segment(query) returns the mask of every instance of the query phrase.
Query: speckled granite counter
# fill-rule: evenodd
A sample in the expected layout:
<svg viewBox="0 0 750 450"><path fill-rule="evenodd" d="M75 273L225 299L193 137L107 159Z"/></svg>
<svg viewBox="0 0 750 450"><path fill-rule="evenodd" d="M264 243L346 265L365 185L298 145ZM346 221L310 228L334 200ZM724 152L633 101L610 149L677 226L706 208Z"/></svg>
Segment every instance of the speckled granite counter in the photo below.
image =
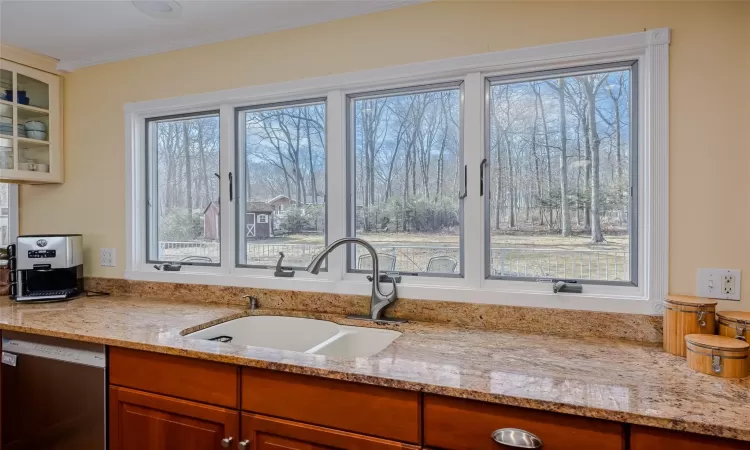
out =
<svg viewBox="0 0 750 450"><path fill-rule="evenodd" d="M194 302L182 302L115 296L106 298L85 298L63 303L40 305L19 305L0 298L0 328L243 365L359 382L598 418L745 440L750 442L750 379L729 381L693 372L687 368L684 359L664 353L660 347L598 338L567 338L512 332L471 330L420 323L389 326L404 333L392 345L373 357L352 360L183 338L182 333L248 314L242 307ZM340 316L320 314L304 315L346 323ZM272 310L258 312L265 314L303 315L287 311Z"/></svg>

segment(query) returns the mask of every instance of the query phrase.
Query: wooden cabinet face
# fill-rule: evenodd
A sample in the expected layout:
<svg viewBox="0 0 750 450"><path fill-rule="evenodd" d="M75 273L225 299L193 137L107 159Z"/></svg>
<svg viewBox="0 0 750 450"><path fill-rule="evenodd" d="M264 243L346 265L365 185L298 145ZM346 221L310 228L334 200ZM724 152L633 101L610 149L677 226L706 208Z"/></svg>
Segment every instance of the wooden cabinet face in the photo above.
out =
<svg viewBox="0 0 750 450"><path fill-rule="evenodd" d="M618 423L535 410L432 395L426 395L424 401L424 443L426 447L456 450L493 450L502 448L492 440L492 433L498 428L519 428L537 435L542 441L544 450L625 450L625 434L624 427Z"/></svg>
<svg viewBox="0 0 750 450"><path fill-rule="evenodd" d="M110 450L217 450L222 448L222 439L232 438L232 443L228 448L235 448L239 426L239 412L231 410L118 387L110 387Z"/></svg>
<svg viewBox="0 0 750 450"><path fill-rule="evenodd" d="M256 444L254 448L256 450L321 450L332 449L332 447L328 447L322 446L312 443L305 442L267 434L263 433L256 433L255 436Z"/></svg>
<svg viewBox="0 0 750 450"><path fill-rule="evenodd" d="M632 426L630 437L630 450L661 450L668 449L691 450L750 450L750 443L688 433L640 426Z"/></svg>
<svg viewBox="0 0 750 450"><path fill-rule="evenodd" d="M240 435L241 450L313 450L336 449L378 450L411 449L416 450L420 447L398 442L332 429L260 415L242 413L242 431Z"/></svg>

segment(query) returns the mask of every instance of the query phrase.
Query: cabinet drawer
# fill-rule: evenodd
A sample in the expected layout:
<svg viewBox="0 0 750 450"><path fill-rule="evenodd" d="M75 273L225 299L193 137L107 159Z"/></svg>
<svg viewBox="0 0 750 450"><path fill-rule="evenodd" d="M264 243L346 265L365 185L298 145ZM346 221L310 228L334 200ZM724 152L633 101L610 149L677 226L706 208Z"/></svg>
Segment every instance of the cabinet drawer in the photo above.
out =
<svg viewBox="0 0 750 450"><path fill-rule="evenodd" d="M419 450L418 446L411 445L327 428L259 415L243 413L242 418L242 431L240 439L255 443L255 450L274 449L314 450L331 449L385 450L395 450L400 449Z"/></svg>
<svg viewBox="0 0 750 450"><path fill-rule="evenodd" d="M630 450L659 450L668 449L691 450L750 450L750 442L744 442L695 434L640 426L632 426L630 436Z"/></svg>
<svg viewBox="0 0 750 450"><path fill-rule="evenodd" d="M419 393L335 380L250 368L242 368L242 410L272 416L411 443L419 443L420 408Z"/></svg>
<svg viewBox="0 0 750 450"><path fill-rule="evenodd" d="M621 450L625 449L624 426L617 423L562 414L439 396L426 395L424 399L424 446L456 450L471 449L500 449L501 447L492 440L491 435L495 430L502 428L518 428L533 433L541 439L545 450Z"/></svg>
<svg viewBox="0 0 750 450"><path fill-rule="evenodd" d="M236 408L238 403L238 370L235 366L207 361L141 351L111 347L109 353L110 384L121 386L232 408Z"/></svg>

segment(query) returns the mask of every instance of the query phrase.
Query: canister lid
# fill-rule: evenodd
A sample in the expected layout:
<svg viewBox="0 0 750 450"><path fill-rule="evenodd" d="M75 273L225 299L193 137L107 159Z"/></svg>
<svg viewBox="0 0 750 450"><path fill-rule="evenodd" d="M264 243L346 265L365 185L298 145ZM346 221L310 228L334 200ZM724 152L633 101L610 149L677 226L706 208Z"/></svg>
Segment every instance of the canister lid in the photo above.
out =
<svg viewBox="0 0 750 450"><path fill-rule="evenodd" d="M665 302L679 305L692 306L698 306L702 305L711 306L715 306L719 301L703 297L698 297L683 295L670 295L672 294L666 296Z"/></svg>
<svg viewBox="0 0 750 450"><path fill-rule="evenodd" d="M750 324L750 312L736 311L721 311L716 313L719 317L728 321L732 321L745 324Z"/></svg>
<svg viewBox="0 0 750 450"><path fill-rule="evenodd" d="M739 351L748 349L750 346L747 342L733 338L722 336L702 334L690 334L685 336L685 342L707 348L710 348L718 350Z"/></svg>

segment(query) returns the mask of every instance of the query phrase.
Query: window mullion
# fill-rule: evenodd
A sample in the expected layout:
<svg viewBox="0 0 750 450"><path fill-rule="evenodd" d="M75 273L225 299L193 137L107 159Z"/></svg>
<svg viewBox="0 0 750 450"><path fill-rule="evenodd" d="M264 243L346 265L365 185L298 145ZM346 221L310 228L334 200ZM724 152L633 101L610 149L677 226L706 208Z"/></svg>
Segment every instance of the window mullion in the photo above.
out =
<svg viewBox="0 0 750 450"><path fill-rule="evenodd" d="M466 75L464 85L463 122L463 156L464 162L467 166L467 196L464 200L464 258L465 278L468 286L474 288L480 288L483 280L484 254L484 212L483 204L484 198L479 196L479 185L480 179L479 166L484 156L483 129L483 82L481 74L477 72ZM479 218L479 220L465 220L468 218Z"/></svg>
<svg viewBox="0 0 750 450"><path fill-rule="evenodd" d="M236 254L235 249L236 238L235 227L236 222L235 213L235 205L239 198L236 186L239 184L233 181L233 198L230 203L230 190L229 173L231 172L234 180L238 179L235 170L235 136L234 131L235 125L233 108L227 104L220 106L220 152L219 156L220 170L220 184L219 188L220 196L220 232L221 264L222 272L228 273L232 272L235 265Z"/></svg>
<svg viewBox="0 0 750 450"><path fill-rule="evenodd" d="M327 98L326 129L327 157L326 186L326 204L327 244L346 236L347 230L347 163L348 158L346 141L347 119L346 97L340 90L329 92ZM341 247L329 255L327 262L327 277L332 280L342 280L346 270L345 245Z"/></svg>

